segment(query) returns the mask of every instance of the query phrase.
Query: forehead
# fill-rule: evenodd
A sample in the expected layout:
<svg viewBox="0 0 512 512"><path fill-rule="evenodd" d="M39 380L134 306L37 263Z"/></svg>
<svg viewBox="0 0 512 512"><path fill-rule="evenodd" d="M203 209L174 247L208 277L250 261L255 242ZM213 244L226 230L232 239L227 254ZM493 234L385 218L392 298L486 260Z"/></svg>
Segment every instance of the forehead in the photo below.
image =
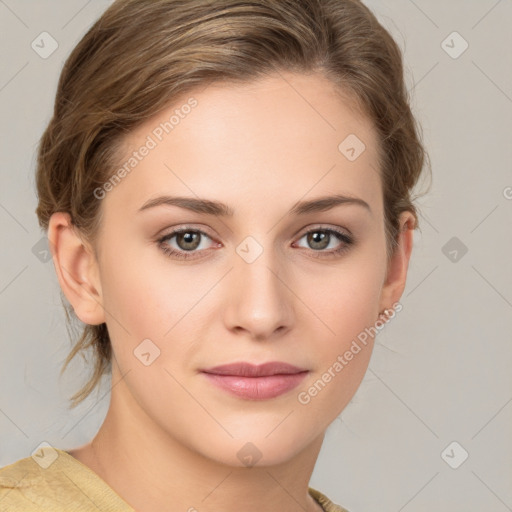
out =
<svg viewBox="0 0 512 512"><path fill-rule="evenodd" d="M156 194L168 193L221 199L228 203L254 203L289 197L297 200L307 194L317 195L335 192L346 192L362 197L368 202L379 203L380 191L377 138L372 124L358 109L355 100L348 94L335 88L331 81L319 74L280 73L247 83L213 83L182 96L166 109L141 125L125 138L122 166L131 160L128 174L109 196L109 203L116 199L138 206ZM145 145L149 150L139 151Z"/></svg>

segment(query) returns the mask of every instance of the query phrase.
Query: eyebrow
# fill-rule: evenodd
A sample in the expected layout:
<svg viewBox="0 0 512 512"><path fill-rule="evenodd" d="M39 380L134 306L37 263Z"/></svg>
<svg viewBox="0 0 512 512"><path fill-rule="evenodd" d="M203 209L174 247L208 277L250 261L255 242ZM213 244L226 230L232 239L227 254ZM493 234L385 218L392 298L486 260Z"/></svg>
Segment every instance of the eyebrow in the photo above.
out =
<svg viewBox="0 0 512 512"><path fill-rule="evenodd" d="M227 205L221 202L205 199L189 197L167 196L160 196L146 201L138 210L143 211L162 205L171 206L177 206L194 212L223 217L232 217L235 211ZM325 196L310 200L297 202L291 209L289 214L294 215L302 215L314 212L326 211L341 205L356 205L364 207L367 211L371 213L370 205L365 201L360 198L336 194L338 195Z"/></svg>

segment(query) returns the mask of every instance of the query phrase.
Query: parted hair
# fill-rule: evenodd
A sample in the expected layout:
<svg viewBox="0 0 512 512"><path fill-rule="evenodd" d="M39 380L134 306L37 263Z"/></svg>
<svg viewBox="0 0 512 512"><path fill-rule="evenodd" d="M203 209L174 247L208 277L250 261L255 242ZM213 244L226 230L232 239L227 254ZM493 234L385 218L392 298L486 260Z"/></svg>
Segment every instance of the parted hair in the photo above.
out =
<svg viewBox="0 0 512 512"><path fill-rule="evenodd" d="M101 220L101 203L93 192L108 180L119 166L122 144L128 132L166 108L184 94L213 82L247 82L275 72L322 73L372 122L379 139L379 170L382 186L387 255L389 259L397 245L400 213L411 211L418 228L418 217L413 192L429 159L420 137L420 127L411 110L409 94L405 82L401 50L390 34L377 20L374 14L360 0L116 0L88 30L65 61L58 83L52 117L40 140L37 157L36 182L38 201L36 212L41 227L46 231L52 214L59 211L69 213L73 224L92 245ZM73 408L90 394L111 366L112 351L107 326L103 325L83 325L63 365L61 374L75 356L90 351L94 360L92 373L87 383L70 398ZM76 317L69 303L62 297L69 329Z"/></svg>

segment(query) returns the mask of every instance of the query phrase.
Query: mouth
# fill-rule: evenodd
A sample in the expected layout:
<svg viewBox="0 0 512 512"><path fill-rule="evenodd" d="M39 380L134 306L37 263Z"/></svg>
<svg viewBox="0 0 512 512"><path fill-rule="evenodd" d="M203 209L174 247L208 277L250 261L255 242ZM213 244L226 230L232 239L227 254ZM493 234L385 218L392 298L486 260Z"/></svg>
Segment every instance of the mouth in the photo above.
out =
<svg viewBox="0 0 512 512"><path fill-rule="evenodd" d="M243 399L252 400L264 400L277 397L297 387L309 372L308 370L282 362L272 362L256 365L250 363L243 362L223 365L201 370L202 374L212 383L221 389Z"/></svg>

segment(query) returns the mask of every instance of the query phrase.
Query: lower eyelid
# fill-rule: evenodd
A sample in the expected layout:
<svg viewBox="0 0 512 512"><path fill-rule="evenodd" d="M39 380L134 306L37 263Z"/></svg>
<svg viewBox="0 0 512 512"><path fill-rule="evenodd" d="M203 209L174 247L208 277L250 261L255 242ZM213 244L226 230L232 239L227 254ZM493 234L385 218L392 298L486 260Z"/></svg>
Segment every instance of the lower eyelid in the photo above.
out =
<svg viewBox="0 0 512 512"><path fill-rule="evenodd" d="M163 236L158 241L162 251L166 253L170 257L175 257L179 259L193 258L197 254L204 252L216 247L222 247L221 242L216 242L214 238L207 233L198 229L180 229ZM213 246L206 249L187 251L181 249L177 249L169 245L168 241L172 239L177 235L184 232L191 232L198 233L203 237L210 239ZM334 255L348 249L354 242L353 237L345 233L329 228L323 228L319 227L307 231L295 240L300 240L310 233L317 232L326 232L335 237L343 246L334 249L326 250L319 250L309 249L313 253L318 253L318 256L324 255ZM299 247L303 249L308 249L305 247Z"/></svg>

